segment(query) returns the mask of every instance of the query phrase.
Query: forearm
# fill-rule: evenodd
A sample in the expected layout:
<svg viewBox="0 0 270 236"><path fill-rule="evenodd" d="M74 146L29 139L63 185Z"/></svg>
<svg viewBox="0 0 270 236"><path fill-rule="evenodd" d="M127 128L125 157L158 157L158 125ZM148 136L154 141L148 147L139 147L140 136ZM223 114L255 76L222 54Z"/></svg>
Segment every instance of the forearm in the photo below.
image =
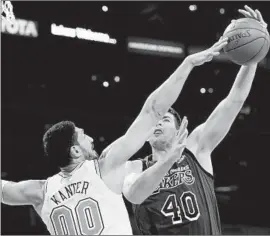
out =
<svg viewBox="0 0 270 236"><path fill-rule="evenodd" d="M151 103L151 107L157 114L159 118L162 117L173 104L177 99L182 89L185 82L193 68L194 67L188 58L186 58L182 63L166 81L161 85L148 97L148 101L152 102Z"/></svg>
<svg viewBox="0 0 270 236"><path fill-rule="evenodd" d="M169 109L176 100L180 93L186 80L192 69L193 65L187 56L187 58L184 61L169 78L148 97L139 115L127 131L125 135L121 137L120 141L109 146L101 156L101 157L108 156L117 156L117 160L107 164L110 168L104 168L105 173L110 169L112 165L118 165L124 161L126 161L140 149L148 138L151 133L151 130L164 115Z"/></svg>
<svg viewBox="0 0 270 236"><path fill-rule="evenodd" d="M127 199L131 202L135 204L140 204L152 194L156 189L164 177L171 167L173 165L174 161L166 158L166 160L164 161L159 161L149 168L141 173L132 184L128 185L124 191L124 194Z"/></svg>
<svg viewBox="0 0 270 236"><path fill-rule="evenodd" d="M248 96L251 89L252 84L254 79L256 70L257 68L257 64L251 64L253 65L246 66L242 66L237 75L234 83L232 87L228 96L232 101L238 101L242 102L245 101Z"/></svg>

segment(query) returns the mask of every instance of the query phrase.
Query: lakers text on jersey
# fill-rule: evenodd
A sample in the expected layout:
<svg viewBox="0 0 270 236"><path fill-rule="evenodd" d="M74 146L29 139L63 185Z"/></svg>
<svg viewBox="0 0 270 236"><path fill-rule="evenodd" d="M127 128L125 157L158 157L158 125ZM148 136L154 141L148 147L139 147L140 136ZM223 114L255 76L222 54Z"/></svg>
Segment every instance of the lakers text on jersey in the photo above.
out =
<svg viewBox="0 0 270 236"><path fill-rule="evenodd" d="M140 205L134 206L135 210L134 213L137 226L142 234L163 234L174 235L187 234L185 235L194 234L200 235L203 234L220 234L221 232L220 222L217 204L214 189L214 182L213 177L202 168L197 160L191 152L186 149L183 154L179 162L176 162L164 177L155 191ZM151 156L143 161L144 164L144 168L147 168L155 164L153 163Z"/></svg>

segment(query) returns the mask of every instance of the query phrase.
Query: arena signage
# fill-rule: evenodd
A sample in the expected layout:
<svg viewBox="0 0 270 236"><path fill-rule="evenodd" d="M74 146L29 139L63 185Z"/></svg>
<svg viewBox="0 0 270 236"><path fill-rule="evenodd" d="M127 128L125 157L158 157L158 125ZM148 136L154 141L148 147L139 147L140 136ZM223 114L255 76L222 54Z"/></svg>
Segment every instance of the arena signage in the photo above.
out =
<svg viewBox="0 0 270 236"><path fill-rule="evenodd" d="M107 33L97 32L92 31L91 29L87 29L78 27L76 28L72 28L66 27L62 25L51 24L51 33L54 35L68 37L81 39L95 41L104 43L115 44L117 43L117 40L115 38L111 38Z"/></svg>
<svg viewBox="0 0 270 236"><path fill-rule="evenodd" d="M6 21L3 21L2 19L2 31L0 32L4 33L14 35L30 37L38 37L38 26L37 22L23 19L15 19L12 24Z"/></svg>
<svg viewBox="0 0 270 236"><path fill-rule="evenodd" d="M153 39L141 38L133 37L129 37L127 43L128 51L131 52L146 54L154 55L171 57L182 58L184 57L184 46L183 44L167 41Z"/></svg>

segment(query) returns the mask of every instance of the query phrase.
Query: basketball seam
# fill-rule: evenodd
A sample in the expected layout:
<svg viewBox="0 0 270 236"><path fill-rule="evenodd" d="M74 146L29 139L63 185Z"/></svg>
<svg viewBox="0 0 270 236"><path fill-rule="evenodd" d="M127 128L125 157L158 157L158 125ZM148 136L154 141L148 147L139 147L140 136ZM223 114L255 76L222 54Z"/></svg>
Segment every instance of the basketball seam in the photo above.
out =
<svg viewBox="0 0 270 236"><path fill-rule="evenodd" d="M246 63L251 60L259 54L264 46L266 41L267 41L265 38L264 43L258 52L251 58L244 62L242 63Z"/></svg>
<svg viewBox="0 0 270 236"><path fill-rule="evenodd" d="M266 32L256 28L236 28L232 30L231 30L225 33L227 34L231 32L235 31L239 29L254 29L259 31L267 35L267 33Z"/></svg>
<svg viewBox="0 0 270 236"><path fill-rule="evenodd" d="M233 48L227 51L224 51L227 53L231 51L242 47L242 46L246 46L245 45L255 41L262 38L266 40L266 38L264 37L258 37L260 38L253 39L253 40L241 45L241 46Z"/></svg>

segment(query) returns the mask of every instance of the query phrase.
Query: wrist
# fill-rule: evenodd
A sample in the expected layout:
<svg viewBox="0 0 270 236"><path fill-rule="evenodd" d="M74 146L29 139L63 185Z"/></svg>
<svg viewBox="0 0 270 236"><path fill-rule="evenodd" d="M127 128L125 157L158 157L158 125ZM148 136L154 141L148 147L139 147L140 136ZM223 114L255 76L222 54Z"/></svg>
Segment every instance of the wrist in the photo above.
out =
<svg viewBox="0 0 270 236"><path fill-rule="evenodd" d="M183 64L184 64L191 69L193 69L195 66L193 62L193 55L190 55L188 56L184 59Z"/></svg>

